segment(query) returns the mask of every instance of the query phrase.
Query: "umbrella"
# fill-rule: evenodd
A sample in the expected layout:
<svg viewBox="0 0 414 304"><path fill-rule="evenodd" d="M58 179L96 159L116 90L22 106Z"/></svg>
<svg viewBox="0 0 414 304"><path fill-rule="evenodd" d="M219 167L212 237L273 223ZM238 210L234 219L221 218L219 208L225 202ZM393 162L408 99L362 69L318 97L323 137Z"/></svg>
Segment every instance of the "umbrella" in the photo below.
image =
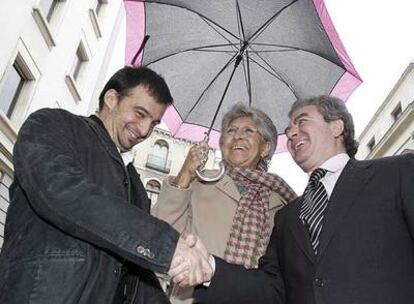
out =
<svg viewBox="0 0 414 304"><path fill-rule="evenodd" d="M125 1L127 16L127 43L126 60L129 65L146 65L163 75L169 85L176 104L169 108L163 118L174 137L201 140L208 133L210 146L217 148L222 115L237 102L245 103L265 111L272 119L279 131L283 132L288 123L287 112L295 100L323 94L332 94L345 100L362 81L352 64L333 26L322 0L184 0L134 1Z"/></svg>

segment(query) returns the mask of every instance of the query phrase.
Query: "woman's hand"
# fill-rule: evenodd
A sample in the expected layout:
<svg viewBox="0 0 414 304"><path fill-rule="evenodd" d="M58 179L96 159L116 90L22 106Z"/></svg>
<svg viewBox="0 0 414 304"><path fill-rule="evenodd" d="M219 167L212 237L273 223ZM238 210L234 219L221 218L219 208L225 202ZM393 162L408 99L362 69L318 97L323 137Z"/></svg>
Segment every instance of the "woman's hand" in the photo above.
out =
<svg viewBox="0 0 414 304"><path fill-rule="evenodd" d="M196 171L200 166L204 165L207 160L208 150L209 148L207 143L203 141L199 144L192 146L189 151L182 167L176 178L173 180L173 184L181 188L188 188L191 183L196 177Z"/></svg>

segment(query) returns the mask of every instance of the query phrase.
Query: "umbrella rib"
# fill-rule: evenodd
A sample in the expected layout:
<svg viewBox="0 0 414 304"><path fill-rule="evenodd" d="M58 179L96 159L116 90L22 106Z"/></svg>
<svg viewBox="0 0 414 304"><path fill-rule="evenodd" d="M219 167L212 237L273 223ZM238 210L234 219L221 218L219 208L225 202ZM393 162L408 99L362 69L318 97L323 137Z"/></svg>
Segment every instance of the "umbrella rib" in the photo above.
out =
<svg viewBox="0 0 414 304"><path fill-rule="evenodd" d="M191 108L187 114L184 118L183 121L185 121L194 110L201 100L201 99L207 91L213 84L217 79L224 71L234 60L237 56L237 54L235 54L220 70L201 93L197 100Z"/></svg>
<svg viewBox="0 0 414 304"><path fill-rule="evenodd" d="M234 44L231 40L226 37L221 33L213 26L209 23L209 20L202 17L200 18L211 28L219 35L225 40L229 43L230 46L233 46ZM234 47L235 50L237 50L237 47Z"/></svg>
<svg viewBox="0 0 414 304"><path fill-rule="evenodd" d="M239 35L240 46L241 48L245 39L245 35L243 23L241 13L239 4L238 0L235 0L236 6L236 14L237 18Z"/></svg>
<svg viewBox="0 0 414 304"><path fill-rule="evenodd" d="M218 53L233 54L236 52L232 51L228 51L212 50L195 50L193 51L201 52L214 53Z"/></svg>
<svg viewBox="0 0 414 304"><path fill-rule="evenodd" d="M163 5L172 6L184 9L189 11L195 14L201 18L207 20L213 24L220 28L227 33L237 39L238 39L238 37L222 26L215 22L209 18L187 7L175 4L168 3L164 3L154 0L145 0L145 3L154 3L159 5Z"/></svg>
<svg viewBox="0 0 414 304"><path fill-rule="evenodd" d="M260 53L279 52L289 52L300 51L311 54L320 58L333 64L341 67L345 69L341 61L339 64L321 55L306 49L295 47L284 45L273 44L261 43L252 43L254 44L250 44L250 48L252 45L265 46L272 46L286 48L285 50L264 50L260 51L254 50L254 53L258 55Z"/></svg>
<svg viewBox="0 0 414 304"><path fill-rule="evenodd" d="M278 79L287 86L292 93L293 93L296 98L298 98L298 97L294 90L286 80L281 76L279 74L269 63L253 50L254 53L267 65L269 69L268 69L258 62L252 58L250 56L250 59L260 67L266 71L271 75Z"/></svg>
<svg viewBox="0 0 414 304"><path fill-rule="evenodd" d="M288 8L292 5L298 1L299 0L293 0L292 2L288 4L283 7L276 13L272 16L260 27L259 28L249 39L249 43L254 40L271 24L284 10Z"/></svg>
<svg viewBox="0 0 414 304"><path fill-rule="evenodd" d="M229 44L218 44L216 45L210 45L198 47L191 48L183 50L178 51L161 57L157 59L150 62L146 62L145 64L148 65L153 64L159 61L166 59L166 58L174 56L178 54L187 52L192 51L208 51L202 49L209 48L219 47L226 46L233 46Z"/></svg>
<svg viewBox="0 0 414 304"><path fill-rule="evenodd" d="M245 55L246 54L245 59L243 56L243 67L246 85L248 93L249 99L249 105L250 107L252 102L251 83L250 64L250 59L249 54L247 49Z"/></svg>

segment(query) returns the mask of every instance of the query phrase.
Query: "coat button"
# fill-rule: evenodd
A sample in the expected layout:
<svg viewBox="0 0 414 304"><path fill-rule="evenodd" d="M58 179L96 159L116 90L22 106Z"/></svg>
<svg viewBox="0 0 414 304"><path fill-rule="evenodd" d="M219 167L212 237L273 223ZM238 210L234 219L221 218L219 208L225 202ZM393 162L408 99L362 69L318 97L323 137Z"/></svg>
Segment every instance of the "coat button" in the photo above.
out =
<svg viewBox="0 0 414 304"><path fill-rule="evenodd" d="M138 246L136 249L137 253L143 255L144 255L145 249L143 246Z"/></svg>
<svg viewBox="0 0 414 304"><path fill-rule="evenodd" d="M315 278L315 285L318 287L323 287L325 284L325 280L320 278Z"/></svg>

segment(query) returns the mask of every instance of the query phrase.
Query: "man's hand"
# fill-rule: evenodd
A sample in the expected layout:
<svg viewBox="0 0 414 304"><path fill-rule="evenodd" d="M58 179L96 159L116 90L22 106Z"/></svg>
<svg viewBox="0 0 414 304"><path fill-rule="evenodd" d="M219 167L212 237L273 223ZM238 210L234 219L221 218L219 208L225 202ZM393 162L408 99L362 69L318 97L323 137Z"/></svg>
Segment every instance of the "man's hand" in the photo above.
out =
<svg viewBox="0 0 414 304"><path fill-rule="evenodd" d="M196 237L192 235L189 235L185 238L181 238L179 239L175 253L173 257L170 269L168 273L174 282L182 287L193 286L210 281L213 274L212 268L209 263L209 255L206 249L200 240Z"/></svg>

